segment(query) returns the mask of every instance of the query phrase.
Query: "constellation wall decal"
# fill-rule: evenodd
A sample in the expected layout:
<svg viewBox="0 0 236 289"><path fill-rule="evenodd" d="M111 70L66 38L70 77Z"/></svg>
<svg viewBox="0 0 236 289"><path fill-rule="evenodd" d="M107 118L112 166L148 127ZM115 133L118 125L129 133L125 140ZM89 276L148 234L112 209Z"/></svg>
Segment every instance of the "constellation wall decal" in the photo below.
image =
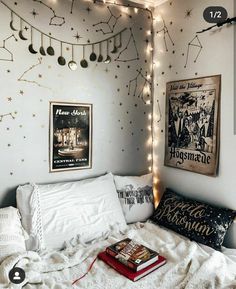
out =
<svg viewBox="0 0 236 289"><path fill-rule="evenodd" d="M107 8L110 14L110 16L107 21L101 21L95 24L93 24L93 27L99 26L99 29L96 30L96 32L100 32L101 31L104 35L108 34L113 33L118 22L118 21L122 15L120 14L119 16L115 16L113 12L112 12L110 7L108 6Z"/></svg>
<svg viewBox="0 0 236 289"><path fill-rule="evenodd" d="M119 52L119 54L115 60L116 61L125 62L129 62L139 60L139 54L135 38L131 27L130 30L130 36L128 41L124 49ZM130 57L130 55L124 55L127 54L128 48L131 48L128 50L132 51L134 50L135 55L133 56L135 57ZM133 48L132 47L133 45ZM125 58L126 57L128 58Z"/></svg>
<svg viewBox="0 0 236 289"><path fill-rule="evenodd" d="M135 78L129 81L129 86L128 95L131 95L132 83L134 83L133 96L136 97L141 98L145 104L147 103L147 99L150 99L151 95L152 82L148 80L148 78L144 76L142 72L142 68L138 69L140 70L136 70L137 72L137 74ZM140 91L138 88L138 84L141 80L142 82Z"/></svg>
<svg viewBox="0 0 236 289"><path fill-rule="evenodd" d="M200 55L201 51L203 48L203 47L197 34L188 44L186 59L186 61L184 67L185 68L186 68L189 60L190 48L190 47L194 47L194 48L198 49L197 55L196 56L194 60L194 62L195 64Z"/></svg>
<svg viewBox="0 0 236 289"><path fill-rule="evenodd" d="M38 0L33 0L33 1L38 3L44 6L50 10L53 14L53 15L50 19L49 25L57 26L61 26L65 24L65 18L60 16L57 16L55 10L51 7L43 2L44 1Z"/></svg>
<svg viewBox="0 0 236 289"><path fill-rule="evenodd" d="M0 48L0 52L1 50L6 52L7 54L5 58L3 54L3 56L1 56L1 51L0 54L0 61L11 61L15 60L13 58L13 54L10 50L6 48L6 42L12 38L14 38L16 42L17 41L18 41L14 34L11 35L5 39L3 40L3 44Z"/></svg>
<svg viewBox="0 0 236 289"><path fill-rule="evenodd" d="M40 58L42 57L38 58L38 62L35 64L31 66L25 71L23 73L18 79L19 82L25 82L37 85L37 86L51 90L51 88L44 86L38 82L34 80L30 80L26 78L25 79L25 75L32 71L33 70L38 66L42 64L42 58Z"/></svg>
<svg viewBox="0 0 236 289"><path fill-rule="evenodd" d="M162 19L163 23L163 28L155 33L158 33L156 34L163 32L163 38L166 50L167 53L168 51L168 47L167 43L166 36L167 35L173 47L175 45L173 41L171 36L170 35L169 31L165 23L164 19Z"/></svg>
<svg viewBox="0 0 236 289"><path fill-rule="evenodd" d="M10 116L14 121L16 112L13 113L13 112L9 113L0 115L0 122L2 122L5 117Z"/></svg>
<svg viewBox="0 0 236 289"><path fill-rule="evenodd" d="M70 13L72 14L73 12L74 4L75 0L72 0Z"/></svg>

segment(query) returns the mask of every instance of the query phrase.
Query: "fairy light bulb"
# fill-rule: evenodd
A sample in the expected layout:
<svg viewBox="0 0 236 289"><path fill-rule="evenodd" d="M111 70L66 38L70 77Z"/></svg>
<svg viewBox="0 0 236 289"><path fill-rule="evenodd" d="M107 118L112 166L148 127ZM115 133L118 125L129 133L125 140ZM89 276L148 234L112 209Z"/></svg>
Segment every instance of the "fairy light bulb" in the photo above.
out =
<svg viewBox="0 0 236 289"><path fill-rule="evenodd" d="M138 11L138 8L134 8L134 11L137 15Z"/></svg>
<svg viewBox="0 0 236 289"><path fill-rule="evenodd" d="M152 159L152 155L150 153L148 156L148 161L151 161Z"/></svg>

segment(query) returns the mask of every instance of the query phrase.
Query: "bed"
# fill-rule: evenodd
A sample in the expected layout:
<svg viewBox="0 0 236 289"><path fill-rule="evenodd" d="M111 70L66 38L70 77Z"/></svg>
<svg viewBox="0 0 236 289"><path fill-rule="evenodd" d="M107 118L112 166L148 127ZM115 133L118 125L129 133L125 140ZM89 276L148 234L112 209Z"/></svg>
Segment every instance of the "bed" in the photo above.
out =
<svg viewBox="0 0 236 289"><path fill-rule="evenodd" d="M54 238L58 231L50 232L58 226L62 233L59 237L66 238L65 230L71 231L74 220L76 227L82 219L71 220L60 226L61 218L57 219L59 212L65 220L65 214L72 212L74 217L73 205L78 206L72 196L73 190L68 196L68 185L56 185L41 187L30 185L34 190L30 190L28 185L22 192L21 197L17 197L24 227L35 241L30 240L29 246L38 246L39 250L24 250L23 246L0 260L0 288L53 289L79 288L84 289L169 289L175 288L180 289L236 289L236 249L228 249L223 247L217 250L189 239L167 228L154 223L155 218L150 218L145 222L137 222L129 225L121 226L115 223L99 235L97 231L102 216L102 224L106 226L106 202L109 198L105 195L105 182L111 182L107 187L110 198L114 179L110 174L92 182L97 194L91 205L98 204L99 208L93 209L98 219L93 219L92 211L89 212L89 221L94 220L92 225L81 226L81 231L76 237L65 240L63 248L57 249L53 248L53 243L58 246L60 242ZM133 239L140 243L157 251L167 259L167 263L163 266L136 282L132 282L121 275L97 258L98 253L102 251L108 246L126 237ZM88 209L83 190L85 188L89 203L91 206L90 186L91 182L82 183L69 185L76 192L75 196L79 201L81 212L83 212L82 203ZM8 274L13 267L21 267L26 273L26 278L22 284L14 285L9 281ZM111 221L114 211L117 219L119 219L119 208L115 206L115 199L109 199L107 210L107 220ZM36 228L40 227L38 223L40 213L44 219L42 223L43 234L29 228L29 224L37 224ZM67 210L60 206L65 197L63 191L71 201L71 207ZM50 202L56 204L52 196L56 197L58 207L50 214ZM2 238L1 230L8 227L0 224L0 246ZM87 238L87 231L93 232L93 238ZM24 220L24 212L27 220L31 219L28 225ZM42 236L46 243L39 244ZM23 241L19 239L17 244L25 241L22 234ZM99 195L99 187L101 187L102 196ZM84 196L81 200L78 191ZM61 200L56 193L60 192ZM19 221L17 225L20 232L20 226ZM76 279L80 280L72 285ZM33 211L27 210L30 206ZM41 199L36 202L39 195ZM12 226L14 231L17 226ZM103 211L100 216L99 210ZM50 223L45 221L51 219ZM35 237L39 233L40 237Z"/></svg>
<svg viewBox="0 0 236 289"><path fill-rule="evenodd" d="M22 254L15 254L8 258L1 264L0 271L0 280L1 288L14 288L9 284L8 273L11 268L16 265L22 268L26 271L27 278L23 284L25 289L38 288L62 289L75 287L83 289L156 289L161 288L192 289L221 289L225 288L232 289L236 289L236 250L223 248L222 252L216 251L206 246L197 244L167 229L162 228L150 222L144 223L137 223L128 227L126 232L121 233L114 232L105 240L100 239L95 241L91 244L83 245L79 242L72 244L68 244L67 248L62 251L58 251L44 252L39 255L35 252L29 252ZM157 250L168 259L167 263L163 266L137 282L133 282L120 275L101 261L97 259L89 273L82 279L72 286L72 282L87 272L88 268L99 252L109 245L126 236L136 239L144 244Z"/></svg>

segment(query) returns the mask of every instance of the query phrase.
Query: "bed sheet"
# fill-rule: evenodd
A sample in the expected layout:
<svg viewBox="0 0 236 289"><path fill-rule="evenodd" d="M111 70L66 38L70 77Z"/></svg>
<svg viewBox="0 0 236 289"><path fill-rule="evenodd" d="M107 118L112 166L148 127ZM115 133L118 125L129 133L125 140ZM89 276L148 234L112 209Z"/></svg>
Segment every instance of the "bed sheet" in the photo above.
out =
<svg viewBox="0 0 236 289"><path fill-rule="evenodd" d="M69 288L92 289L171 289L236 289L236 250L223 248L222 252L216 251L206 246L200 245L185 238L171 231L148 222L143 224L139 223L129 226L125 232L115 232L99 240L95 240L92 244L82 244L79 237L69 244L61 251L42 252L40 255L35 252L29 252L22 254L13 255L5 260L0 267L0 288L50 289L65 289ZM72 286L72 282L84 274L98 253L103 250L107 246L125 237L133 238L139 242L158 251L159 253L167 258L167 263L155 271L136 282L130 281L105 264L101 261L97 260L89 273L81 280ZM8 276L8 272L13 266L22 267L26 272L26 278L23 284L17 286L9 283Z"/></svg>

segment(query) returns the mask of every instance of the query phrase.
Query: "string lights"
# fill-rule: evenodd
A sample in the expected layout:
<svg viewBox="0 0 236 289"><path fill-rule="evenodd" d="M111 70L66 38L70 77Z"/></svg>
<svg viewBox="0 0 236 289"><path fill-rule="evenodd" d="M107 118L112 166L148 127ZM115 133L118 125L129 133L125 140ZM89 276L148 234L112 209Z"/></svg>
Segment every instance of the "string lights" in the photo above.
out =
<svg viewBox="0 0 236 289"><path fill-rule="evenodd" d="M150 112L148 115L148 124L147 129L149 132L149 136L147 141L148 151L147 160L149 164L148 168L149 172L153 172L153 190L155 203L157 206L159 199L159 194L158 185L159 181L157 173L158 173L156 162L157 158L155 155L154 126L155 128L156 119L153 115L153 107L149 104L154 104L153 100L154 94L153 79L154 81L154 69L155 65L154 60L154 43L153 39L154 33L154 28L153 26L155 21L163 21L159 14L154 19L153 15L152 10L149 9L148 5L142 6L135 6L132 4L127 4L127 5L115 2L104 0L93 0L94 3L100 4L104 4L120 6L123 12L130 14L133 10L136 15L141 11L147 11L150 15L151 25L150 29L147 30L146 35L151 38L151 42L148 41L146 51L146 55L151 58L151 63L150 68L151 74L146 76L147 82L145 87L143 91L144 94L143 99L146 95L147 100L145 102L146 105L150 106ZM165 34L168 31L163 30ZM130 84L129 86L129 94L130 92ZM154 159L155 161L155 167L154 164Z"/></svg>

